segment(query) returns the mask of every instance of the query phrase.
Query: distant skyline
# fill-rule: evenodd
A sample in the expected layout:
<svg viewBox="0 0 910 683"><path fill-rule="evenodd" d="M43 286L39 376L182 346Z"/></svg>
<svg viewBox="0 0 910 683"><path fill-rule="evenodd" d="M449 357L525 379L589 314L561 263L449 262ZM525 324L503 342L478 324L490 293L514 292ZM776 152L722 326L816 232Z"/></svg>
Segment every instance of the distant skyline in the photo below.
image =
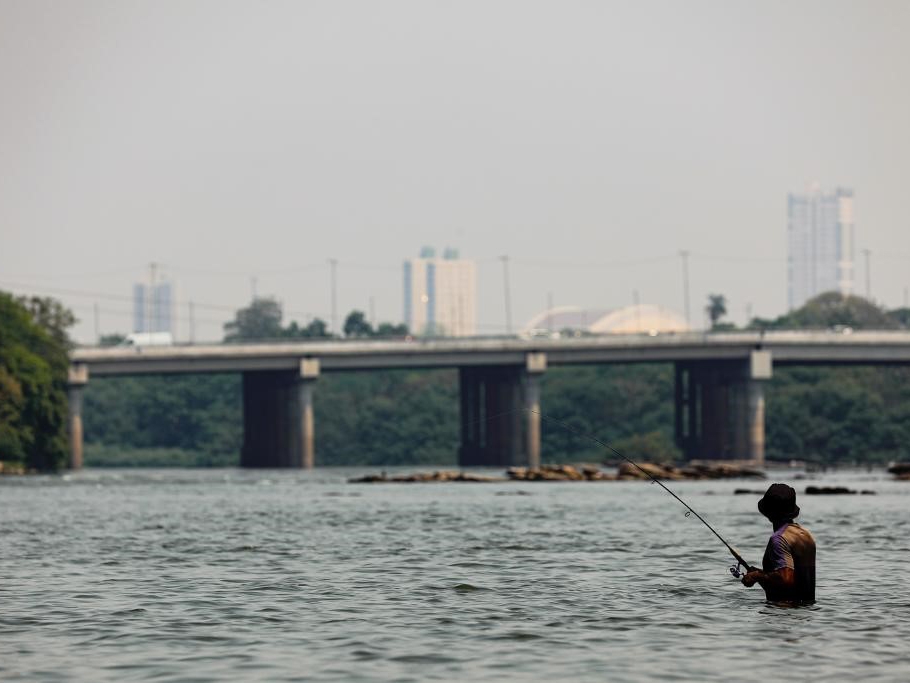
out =
<svg viewBox="0 0 910 683"><path fill-rule="evenodd" d="M731 321L778 316L787 310L787 196L815 181L856 191L856 293L864 296L868 277L874 299L890 308L904 305L910 283L910 225L903 195L910 168L910 2L501 2L434 4L419 2L72 2L0 0L0 290L56 295L78 315L77 341L94 340L96 304L101 333L128 332L132 322L131 284L145 281L151 261L180 289L176 325L185 334L193 300L196 340L219 339L225 322L256 293L281 300L288 320L331 319L330 259L337 259L337 315L357 308L390 322L402 320L401 263L423 244L450 245L477 263L478 331L505 331L502 255L508 256L513 330L552 303L604 310L641 302L684 312L681 249L689 253L691 323L701 326L708 294L725 294Z"/></svg>
<svg viewBox="0 0 910 683"><path fill-rule="evenodd" d="M788 308L792 310L800 307L814 297L825 292L836 291L845 296L855 294L855 253L854 194L851 189L839 187L832 191L824 191L817 182L803 193L792 193L788 195Z"/></svg>

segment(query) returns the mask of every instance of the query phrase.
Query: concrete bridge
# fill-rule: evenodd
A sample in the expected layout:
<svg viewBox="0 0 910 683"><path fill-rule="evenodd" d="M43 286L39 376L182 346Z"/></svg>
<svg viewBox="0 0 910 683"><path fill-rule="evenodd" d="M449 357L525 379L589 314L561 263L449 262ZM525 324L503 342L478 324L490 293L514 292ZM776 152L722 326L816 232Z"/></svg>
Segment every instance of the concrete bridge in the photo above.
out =
<svg viewBox="0 0 910 683"><path fill-rule="evenodd" d="M324 372L414 368L454 368L459 370L461 431L460 466L538 465L540 458L540 399L540 377L553 365L661 362L675 364L675 436L687 458L747 459L760 463L764 460L764 382L771 378L774 364L910 364L910 332L776 332L691 333L658 335L619 335L558 339L481 338L401 341L357 340L152 347L79 348L72 353L69 379L71 467L82 467L82 391L91 377L154 374L237 372L243 375L244 439L240 464L251 467L311 467L315 464L313 403L318 377Z"/></svg>

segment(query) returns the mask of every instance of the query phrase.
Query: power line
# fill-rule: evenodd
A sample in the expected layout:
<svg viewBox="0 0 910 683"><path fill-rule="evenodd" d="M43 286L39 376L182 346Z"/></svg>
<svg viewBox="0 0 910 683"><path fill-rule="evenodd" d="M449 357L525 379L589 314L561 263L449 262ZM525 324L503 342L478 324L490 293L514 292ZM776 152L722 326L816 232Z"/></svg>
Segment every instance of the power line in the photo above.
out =
<svg viewBox="0 0 910 683"><path fill-rule="evenodd" d="M337 312L336 307L337 301L336 280L338 259L333 258L329 259L331 277L331 333L338 334L337 321Z"/></svg>
<svg viewBox="0 0 910 683"><path fill-rule="evenodd" d="M705 254L698 252L689 252L693 260L706 261L715 261L745 263L785 263L789 260L785 257L760 257L738 256L729 256L713 254Z"/></svg>
<svg viewBox="0 0 910 683"><path fill-rule="evenodd" d="M871 301L871 271L870 266L871 250L867 248L862 250L865 258L865 279L866 299Z"/></svg>
<svg viewBox="0 0 910 683"><path fill-rule="evenodd" d="M193 274L209 276L235 278L248 277L251 270L260 275L272 275L290 273L296 273L308 270L320 270L325 268L326 264L322 262L316 263L309 263L277 268L250 268L243 270L238 270L234 271L193 267L170 263L162 264L169 270L173 272L180 272L186 274Z"/></svg>
<svg viewBox="0 0 910 683"><path fill-rule="evenodd" d="M120 295L94 291L72 289L18 282L0 281L0 285L24 290L37 291L67 296L133 303L133 297L125 295ZM234 313L243 306L194 302L196 308ZM289 310L283 310L284 315L322 317L310 311Z"/></svg>
<svg viewBox="0 0 910 683"><path fill-rule="evenodd" d="M563 268L567 269L590 268L600 269L605 268L634 267L655 263L665 262L674 258L673 254L663 256L647 257L636 259L631 259L595 262L589 261L560 261L517 259L510 259L514 263L523 266L539 267L546 268Z"/></svg>
<svg viewBox="0 0 910 683"><path fill-rule="evenodd" d="M53 281L57 281L67 279L84 279L102 277L108 277L112 275L131 274L135 275L142 272L147 266L147 264L139 265L106 270L75 273L63 273L55 272L50 275L44 273L40 274L26 273L19 273L14 276L29 279Z"/></svg>

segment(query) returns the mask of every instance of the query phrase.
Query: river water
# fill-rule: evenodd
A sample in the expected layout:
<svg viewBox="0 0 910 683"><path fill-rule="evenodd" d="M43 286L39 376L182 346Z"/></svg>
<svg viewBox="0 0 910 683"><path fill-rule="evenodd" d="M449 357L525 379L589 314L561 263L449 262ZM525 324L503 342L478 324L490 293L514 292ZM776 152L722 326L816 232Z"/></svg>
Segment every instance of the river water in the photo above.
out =
<svg viewBox="0 0 910 683"><path fill-rule="evenodd" d="M731 559L714 536L659 487L642 482L349 485L345 480L361 471L322 469L311 472L218 470L88 471L61 476L0 479L0 679L113 681L210 680L329 681L600 680L907 680L910 675L910 600L904 563L910 556L910 483L891 482L884 472L846 472L795 481L792 471L770 476L796 485L803 523L818 541L818 604L804 609L765 605L760 587L745 589L726 571ZM757 495L732 495L737 486L763 490L768 482L718 481L669 483L750 560L758 564L771 527L756 512ZM810 483L875 490L875 496L805 496L800 493Z"/></svg>

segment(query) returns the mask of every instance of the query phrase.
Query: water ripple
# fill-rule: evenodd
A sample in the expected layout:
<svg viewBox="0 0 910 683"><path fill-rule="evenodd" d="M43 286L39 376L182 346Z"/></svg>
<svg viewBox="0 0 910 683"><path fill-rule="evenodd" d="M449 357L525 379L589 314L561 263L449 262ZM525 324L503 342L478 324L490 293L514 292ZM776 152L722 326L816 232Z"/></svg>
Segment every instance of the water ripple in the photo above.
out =
<svg viewBox="0 0 910 683"><path fill-rule="evenodd" d="M804 522L819 539L819 604L796 610L763 603L759 589L746 590L729 576L727 552L707 530L658 489L635 483L591 486L552 484L521 492L514 484L350 488L342 471L291 472L208 471L94 472L0 482L0 577L0 680L277 680L337 681L516 680L762 680L784 655L794 680L900 680L906 676L910 607L899 572L890 572L910 547L902 533L910 521L910 485L871 480L880 495L801 500ZM755 563L761 557L769 530L755 512L753 496L735 496L725 482L686 482L680 493ZM838 483L856 488L847 474Z"/></svg>

